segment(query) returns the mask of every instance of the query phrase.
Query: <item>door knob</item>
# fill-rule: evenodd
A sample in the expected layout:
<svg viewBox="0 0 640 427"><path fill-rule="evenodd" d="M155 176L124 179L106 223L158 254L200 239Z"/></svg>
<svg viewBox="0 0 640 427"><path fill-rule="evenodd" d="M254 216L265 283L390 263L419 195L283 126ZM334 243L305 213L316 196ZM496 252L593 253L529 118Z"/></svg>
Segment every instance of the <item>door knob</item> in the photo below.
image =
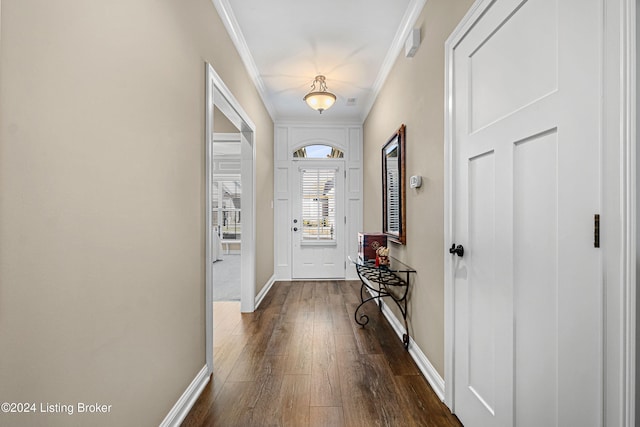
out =
<svg viewBox="0 0 640 427"><path fill-rule="evenodd" d="M298 229L299 228L295 227L293 229L294 232L298 231Z"/></svg>
<svg viewBox="0 0 640 427"><path fill-rule="evenodd" d="M464 253L464 248L462 245L458 245L456 246L454 242L449 250L449 253L452 254L456 254L460 257L463 257Z"/></svg>

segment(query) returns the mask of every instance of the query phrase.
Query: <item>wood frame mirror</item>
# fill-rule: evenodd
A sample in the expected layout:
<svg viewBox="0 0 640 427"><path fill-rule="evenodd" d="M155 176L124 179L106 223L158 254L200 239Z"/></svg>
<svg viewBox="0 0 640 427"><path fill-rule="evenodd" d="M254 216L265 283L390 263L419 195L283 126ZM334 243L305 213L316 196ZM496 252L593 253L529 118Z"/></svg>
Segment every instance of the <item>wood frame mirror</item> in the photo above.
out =
<svg viewBox="0 0 640 427"><path fill-rule="evenodd" d="M406 196L405 191L405 126L403 123L395 134L386 142L382 148L382 188L383 210L383 233L387 235L389 240L401 244L406 244L406 239L405 200Z"/></svg>

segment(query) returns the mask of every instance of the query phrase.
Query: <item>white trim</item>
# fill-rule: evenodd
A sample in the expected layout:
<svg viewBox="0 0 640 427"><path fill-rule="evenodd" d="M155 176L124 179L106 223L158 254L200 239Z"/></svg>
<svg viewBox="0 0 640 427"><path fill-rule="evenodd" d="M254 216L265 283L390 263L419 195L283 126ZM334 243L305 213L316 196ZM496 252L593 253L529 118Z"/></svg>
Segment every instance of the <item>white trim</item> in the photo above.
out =
<svg viewBox="0 0 640 427"><path fill-rule="evenodd" d="M372 86L372 93L366 103L360 120L364 122L369 114L397 59L399 54L404 48L405 42L410 33L413 29L418 18L428 0L411 0L403 17L389 49L381 66L375 81Z"/></svg>
<svg viewBox="0 0 640 427"><path fill-rule="evenodd" d="M637 277L636 265L637 243L637 164L637 88L637 29L637 0L624 0L622 5L621 42L623 46L621 66L623 76L621 92L621 150L623 167L621 172L624 206L624 219L622 233L624 237L622 252L622 282L623 349L622 424L629 427L636 425L637 359L636 325L637 313L636 301L637 295L636 283Z"/></svg>
<svg viewBox="0 0 640 427"><path fill-rule="evenodd" d="M636 0L604 0L605 14L604 64L603 117L603 191L601 231L605 262L604 280L605 286L605 359L604 370L605 386L603 392L605 407L604 426L635 427L636 395L636 280L636 174L636 64Z"/></svg>
<svg viewBox="0 0 640 427"><path fill-rule="evenodd" d="M185 418L202 392L205 387L210 380L210 373L206 364L198 373L160 424L160 427L168 427L179 426Z"/></svg>
<svg viewBox="0 0 640 427"><path fill-rule="evenodd" d="M445 393L445 382L430 361L426 355L417 344L410 335L408 350L410 355L427 381L441 401L444 401ZM382 312L388 322L402 342L403 336L406 332L402 323L397 318L384 300L380 299ZM373 296L379 293L373 289L367 288L368 293ZM373 285L365 278L364 280L371 286Z"/></svg>
<svg viewBox="0 0 640 427"><path fill-rule="evenodd" d="M333 121L330 123L319 123L311 122L307 120L301 120L297 121L294 119L288 119L274 122L274 128L279 127L284 127L291 128L289 127L302 128L357 128L362 129L362 122L347 121L343 122L337 121Z"/></svg>
<svg viewBox="0 0 640 427"><path fill-rule="evenodd" d="M206 262L205 273L205 327L206 365L210 374L213 372L213 289L212 285L213 281L213 269L212 265L214 256L212 251L213 237L213 228L210 226L212 222L212 182L211 178L213 174L213 114L214 110L212 68L209 63L205 63L206 74L205 91L206 89L205 100L206 100L205 111L206 115L205 120L205 209L205 258Z"/></svg>
<svg viewBox="0 0 640 427"><path fill-rule="evenodd" d="M256 127L252 120L232 93L215 70L212 65L207 63L211 74L211 78L215 87L219 91L223 98L227 100L230 107L226 109L224 105L218 105L220 100L214 100L214 102L219 109L226 115L231 114L235 112L239 118L243 120L251 131L255 132ZM233 120L230 119L235 126L239 128L242 126Z"/></svg>
<svg viewBox="0 0 640 427"><path fill-rule="evenodd" d="M258 69L252 56L238 22L233 12L228 0L212 0L212 1L237 51L267 110L272 120L275 121L277 113L273 105L270 101L263 81L261 77Z"/></svg>
<svg viewBox="0 0 640 427"><path fill-rule="evenodd" d="M637 144L638 84L637 80L638 64L638 57L637 53L638 45L638 0L626 1L626 16L628 20L627 29L628 46L626 51L628 72L627 73L626 88L622 90L628 97L626 116L627 158L627 190L626 194L628 211L627 217L629 242L625 250L627 273L625 283L627 303L625 308L627 333L625 339L626 354L625 397L625 426L635 426L637 417L637 377L638 373L637 348L638 343L636 339L638 334L637 323L637 247L638 225L636 221L638 217L637 178L638 169L637 160L638 151Z"/></svg>
<svg viewBox="0 0 640 427"><path fill-rule="evenodd" d="M408 351L414 361L427 381L441 401L444 401L445 391L445 382L430 361L426 355L410 335ZM403 324L396 317L386 303L382 300L382 311L387 320L394 330L401 341L405 332Z"/></svg>
<svg viewBox="0 0 640 427"><path fill-rule="evenodd" d="M242 209L244 218L243 229L243 242L240 249L241 255L241 312L246 313L253 312L255 308L256 258L256 190L256 145L255 126L253 126L250 131L242 131L241 160L241 181L243 189L241 197Z"/></svg>
<svg viewBox="0 0 640 427"><path fill-rule="evenodd" d="M257 309L261 303L272 287L276 280L274 275L272 275L265 285L264 285L262 289L258 294L255 299L255 308Z"/></svg>
<svg viewBox="0 0 640 427"><path fill-rule="evenodd" d="M453 97L453 51L456 46L485 10L489 7L493 0L479 0L474 3L445 43L445 95L444 104L445 108L444 147L444 161L445 169L444 192L444 240L442 249L446 254L450 245L456 240L453 229L453 200L451 196L453 189L454 163L453 143L454 137L452 95ZM453 278L455 266L451 257L445 257L444 274L444 301L445 305L444 328L445 378L448 384L445 390L445 396L444 403L455 413L454 402L454 333L455 329L454 318L454 311L455 291Z"/></svg>

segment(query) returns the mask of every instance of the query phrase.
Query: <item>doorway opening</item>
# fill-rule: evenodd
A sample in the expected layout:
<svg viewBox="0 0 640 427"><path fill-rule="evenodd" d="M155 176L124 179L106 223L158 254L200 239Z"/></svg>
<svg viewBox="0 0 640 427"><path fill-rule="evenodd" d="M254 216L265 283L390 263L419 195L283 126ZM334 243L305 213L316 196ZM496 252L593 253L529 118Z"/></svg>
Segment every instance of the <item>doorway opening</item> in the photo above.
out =
<svg viewBox="0 0 640 427"><path fill-rule="evenodd" d="M210 64L206 64L206 114L205 121L206 143L206 186L205 191L206 251L206 281L205 296L206 328L206 357L209 373L213 373L214 317L214 295L226 301L232 297L236 306L239 299L240 312L254 312L255 305L255 126L251 120ZM234 295L224 295L226 287ZM228 264L237 263L235 267Z"/></svg>
<svg viewBox="0 0 640 427"><path fill-rule="evenodd" d="M224 128L225 133L218 131L220 125L227 125L234 126L223 116L218 120L219 109L215 108L214 121L212 191L212 218L213 288L213 301L241 301L241 284L242 272L241 268L242 226L242 186L241 163L241 133L237 130Z"/></svg>

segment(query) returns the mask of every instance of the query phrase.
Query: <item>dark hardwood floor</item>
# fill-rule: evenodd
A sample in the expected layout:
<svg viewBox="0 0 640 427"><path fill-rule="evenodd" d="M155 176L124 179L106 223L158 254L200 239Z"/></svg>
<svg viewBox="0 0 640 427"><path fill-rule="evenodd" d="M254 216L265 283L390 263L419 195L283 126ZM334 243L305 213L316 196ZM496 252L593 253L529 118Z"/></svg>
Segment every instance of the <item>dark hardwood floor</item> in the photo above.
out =
<svg viewBox="0 0 640 427"><path fill-rule="evenodd" d="M326 281L322 282L277 282L258 309L252 314L239 314L239 303L214 303L214 375L185 420L182 426L331 426L462 426L440 401L421 374L399 339L373 302L368 303L365 312L371 320L364 329L354 322L353 313L359 302L360 282Z"/></svg>

